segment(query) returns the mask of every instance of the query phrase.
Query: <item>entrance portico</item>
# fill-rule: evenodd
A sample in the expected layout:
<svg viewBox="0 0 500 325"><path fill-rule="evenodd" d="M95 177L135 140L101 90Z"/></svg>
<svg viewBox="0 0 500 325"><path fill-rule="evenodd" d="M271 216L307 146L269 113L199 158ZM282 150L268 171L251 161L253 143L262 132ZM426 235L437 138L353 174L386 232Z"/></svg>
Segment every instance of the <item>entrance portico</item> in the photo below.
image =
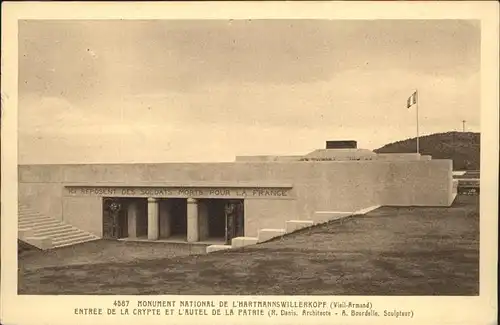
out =
<svg viewBox="0 0 500 325"><path fill-rule="evenodd" d="M103 232L105 238L116 239L183 242L191 243L202 242L223 242L227 236L227 223L225 213L225 204L230 201L223 199L171 198L159 198L155 197L141 198L131 198L109 197L103 199ZM109 207L114 207L114 210Z"/></svg>
<svg viewBox="0 0 500 325"><path fill-rule="evenodd" d="M255 207L261 205L288 205L278 203L284 200L294 200L291 191L292 185L276 185L265 187L247 186L250 184L217 184L193 185L189 187L181 187L174 184L150 186L128 185L120 185L101 186L84 185L67 185L65 194L68 201L77 196L81 200L94 197L100 197L102 212L102 230L103 238L148 241L169 241L177 243L223 243L230 244L233 238L245 236L248 228L250 232L254 231L255 223L247 222L250 227L246 227L246 211L252 211L252 215L260 217Z"/></svg>
<svg viewBox="0 0 500 325"><path fill-rule="evenodd" d="M106 198L106 206L112 205L114 201L119 203L119 210L114 214L123 216L118 218L112 213L103 213L103 226L114 230L107 238L135 240L184 242L189 243L206 242L215 243L230 242L233 237L244 236L243 199L158 198L153 196L148 198Z"/></svg>

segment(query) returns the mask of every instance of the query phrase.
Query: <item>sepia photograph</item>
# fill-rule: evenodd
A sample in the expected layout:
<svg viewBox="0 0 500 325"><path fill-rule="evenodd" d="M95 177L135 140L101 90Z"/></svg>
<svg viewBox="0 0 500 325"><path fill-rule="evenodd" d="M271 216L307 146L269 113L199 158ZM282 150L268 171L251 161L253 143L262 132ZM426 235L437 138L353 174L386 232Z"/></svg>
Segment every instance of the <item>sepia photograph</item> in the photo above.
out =
<svg viewBox="0 0 500 325"><path fill-rule="evenodd" d="M112 294L389 295L478 295L479 291L480 57L480 26L477 21L450 20L354 21L323 20L37 21L19 21L19 294Z"/></svg>
<svg viewBox="0 0 500 325"><path fill-rule="evenodd" d="M140 316L213 317L224 322L234 316L283 321L311 317L325 322L376 319L414 319L415 306L395 307L399 297L466 297L477 300L484 294L483 259L484 235L480 179L484 181L484 114L481 110L484 81L484 24L476 17L345 19L241 16L152 18L139 14L133 19L61 16L41 19L21 17L17 20L17 43L13 43L17 62L16 94L2 91L2 119L15 124L15 169L10 174L2 173L2 205L5 191L15 191L17 210L15 255L17 270L13 277L17 299L80 299L68 309L72 317L111 317ZM394 297L390 307L376 302L376 297ZM3 102L13 96L17 99L15 111ZM4 164L6 130L2 130L2 160ZM2 237L5 233L5 212L2 206ZM4 186L11 179L16 186Z"/></svg>

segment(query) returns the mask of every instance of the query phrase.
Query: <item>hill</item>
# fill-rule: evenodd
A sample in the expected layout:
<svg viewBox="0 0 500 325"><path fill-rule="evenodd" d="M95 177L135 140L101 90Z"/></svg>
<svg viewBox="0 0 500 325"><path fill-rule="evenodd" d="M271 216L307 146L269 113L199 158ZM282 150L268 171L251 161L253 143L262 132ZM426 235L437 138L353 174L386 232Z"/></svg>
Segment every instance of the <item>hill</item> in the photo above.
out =
<svg viewBox="0 0 500 325"><path fill-rule="evenodd" d="M420 153L423 155L431 155L433 159L453 159L453 170L480 170L480 133L468 132L447 132L423 136L420 137ZM408 153L415 152L416 148L416 138L413 138L388 144L378 149L374 150L377 153Z"/></svg>

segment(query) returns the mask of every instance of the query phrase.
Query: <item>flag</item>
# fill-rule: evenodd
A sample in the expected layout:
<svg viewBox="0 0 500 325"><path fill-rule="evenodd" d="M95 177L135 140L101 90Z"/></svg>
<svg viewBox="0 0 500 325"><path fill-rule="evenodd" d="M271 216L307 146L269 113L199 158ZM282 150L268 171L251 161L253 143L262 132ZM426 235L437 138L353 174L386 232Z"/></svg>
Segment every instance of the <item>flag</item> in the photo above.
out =
<svg viewBox="0 0 500 325"><path fill-rule="evenodd" d="M409 108L413 105L417 103L417 91L416 91L408 98L407 103L407 108Z"/></svg>

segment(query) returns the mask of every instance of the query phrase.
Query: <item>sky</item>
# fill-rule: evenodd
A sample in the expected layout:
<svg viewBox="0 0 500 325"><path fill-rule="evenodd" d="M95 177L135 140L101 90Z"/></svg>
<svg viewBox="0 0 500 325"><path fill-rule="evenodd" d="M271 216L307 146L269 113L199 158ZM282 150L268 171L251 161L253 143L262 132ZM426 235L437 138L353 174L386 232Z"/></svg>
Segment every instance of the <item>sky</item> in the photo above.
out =
<svg viewBox="0 0 500 325"><path fill-rule="evenodd" d="M406 100L417 88L419 93L419 127L421 135L462 129L462 120L466 120L466 130L479 132L480 114L480 28L478 22L459 20L162 20L69 21L19 21L19 164L51 163L99 163L232 161L236 155L303 154L325 146L325 140L357 139L359 148L375 149L388 143L416 136L416 107L406 108Z"/></svg>

